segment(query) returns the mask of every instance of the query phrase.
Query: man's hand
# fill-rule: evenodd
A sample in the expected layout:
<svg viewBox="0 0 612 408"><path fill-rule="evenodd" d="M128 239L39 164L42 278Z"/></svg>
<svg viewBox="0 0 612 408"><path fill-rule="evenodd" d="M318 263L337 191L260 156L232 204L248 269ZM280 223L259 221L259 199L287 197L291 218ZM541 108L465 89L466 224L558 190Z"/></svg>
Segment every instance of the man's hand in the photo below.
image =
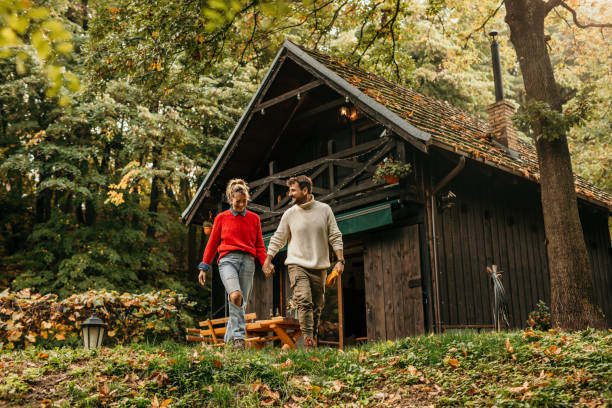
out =
<svg viewBox="0 0 612 408"><path fill-rule="evenodd" d="M338 261L335 266L335 268L338 272L339 275L343 275L342 274L344 270L344 266L346 266L341 262Z"/></svg>
<svg viewBox="0 0 612 408"><path fill-rule="evenodd" d="M199 274L198 279L199 283L203 286L205 286L206 278L206 271L205 271L202 269L201 268Z"/></svg>
<svg viewBox="0 0 612 408"><path fill-rule="evenodd" d="M272 257L268 256L265 261L263 267L262 265L262 269L266 277L270 277L274 272L274 266L271 261Z"/></svg>

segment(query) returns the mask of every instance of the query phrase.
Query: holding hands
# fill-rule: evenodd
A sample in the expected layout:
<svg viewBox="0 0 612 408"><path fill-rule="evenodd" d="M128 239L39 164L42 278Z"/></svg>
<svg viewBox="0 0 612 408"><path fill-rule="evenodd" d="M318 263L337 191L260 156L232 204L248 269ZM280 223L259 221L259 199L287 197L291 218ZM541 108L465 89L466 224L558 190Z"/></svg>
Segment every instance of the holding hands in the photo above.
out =
<svg viewBox="0 0 612 408"><path fill-rule="evenodd" d="M267 278L271 276L274 272L274 266L271 261L272 257L268 255L263 265L262 264L262 269L264 273Z"/></svg>

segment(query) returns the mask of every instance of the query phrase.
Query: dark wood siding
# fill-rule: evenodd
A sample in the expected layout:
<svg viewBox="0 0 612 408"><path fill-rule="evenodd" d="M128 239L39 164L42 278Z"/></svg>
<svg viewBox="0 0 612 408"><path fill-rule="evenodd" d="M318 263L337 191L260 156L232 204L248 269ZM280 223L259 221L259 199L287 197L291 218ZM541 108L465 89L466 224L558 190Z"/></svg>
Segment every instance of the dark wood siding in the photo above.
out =
<svg viewBox="0 0 612 408"><path fill-rule="evenodd" d="M503 273L503 281L509 300L510 321L513 327L522 327L539 299L549 302L549 295L542 284L548 281L544 242L544 230L538 192L534 187L524 185L507 176L488 175L480 169L467 166L465 170L445 188L442 194L451 189L457 196L456 206L441 212L436 212L436 241L438 257L440 288L441 325L492 325L492 288L485 268L495 263Z"/></svg>
<svg viewBox="0 0 612 408"><path fill-rule="evenodd" d="M256 265L256 268L254 276L253 286L247 306L247 313L257 312L258 319L262 318L264 319L270 316L270 310L274 311L273 278L266 278L258 261L255 261Z"/></svg>
<svg viewBox="0 0 612 408"><path fill-rule="evenodd" d="M496 264L503 273L503 282L509 301L510 322L513 327L525 327L528 315L540 299L550 304L550 289L545 236L539 192L535 184L471 163L441 193L451 190L458 196L455 206L442 212L436 212L436 243L438 258L439 288L441 325L492 325L492 287L485 271L488 265ZM612 325L612 259L607 213L584 206L580 211L587 245L592 263L597 300L607 316L608 324ZM440 178L448 171L444 169L436 176Z"/></svg>
<svg viewBox="0 0 612 408"><path fill-rule="evenodd" d="M595 212L588 208L583 208L580 213L587 247L589 251L590 255L594 278L595 293L598 303L602 308L606 316L608 327L612 327L612 251L610 237L610 231L607 224L608 218L607 214L600 212Z"/></svg>
<svg viewBox="0 0 612 408"><path fill-rule="evenodd" d="M424 322L422 288L421 271L421 254L419 242L419 225L414 225L386 231L371 236L364 244L364 254L367 332L369 340L393 339L424 333Z"/></svg>

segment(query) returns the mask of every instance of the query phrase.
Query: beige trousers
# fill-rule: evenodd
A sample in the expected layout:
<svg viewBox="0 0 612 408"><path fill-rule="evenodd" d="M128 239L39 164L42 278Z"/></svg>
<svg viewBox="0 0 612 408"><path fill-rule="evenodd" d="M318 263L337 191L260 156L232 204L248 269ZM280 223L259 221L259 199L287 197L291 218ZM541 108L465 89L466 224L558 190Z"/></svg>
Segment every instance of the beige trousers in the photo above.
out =
<svg viewBox="0 0 612 408"><path fill-rule="evenodd" d="M291 305L297 308L300 327L304 335L315 339L318 331L319 321L325 302L325 282L327 273L326 270L308 269L291 263L288 267L289 278L292 291Z"/></svg>

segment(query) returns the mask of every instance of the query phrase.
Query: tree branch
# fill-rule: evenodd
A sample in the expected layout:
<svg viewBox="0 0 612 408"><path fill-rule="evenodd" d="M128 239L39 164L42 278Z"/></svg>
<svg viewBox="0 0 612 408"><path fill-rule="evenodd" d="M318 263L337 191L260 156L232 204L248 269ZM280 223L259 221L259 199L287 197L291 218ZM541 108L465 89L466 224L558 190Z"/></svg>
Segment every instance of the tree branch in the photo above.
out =
<svg viewBox="0 0 612 408"><path fill-rule="evenodd" d="M358 50L361 45L363 38L363 32L365 27L369 21L370 17L374 14L375 10L383 3L378 2L371 9L368 14L363 20L363 22L360 28L360 32L358 41L350 55L353 56L357 50Z"/></svg>
<svg viewBox="0 0 612 408"><path fill-rule="evenodd" d="M391 61L394 65L395 69L396 77L398 81L401 81L400 70L396 60L395 61L396 43L394 28L394 25L398 16L400 8L400 0L396 0L395 12L391 20L390 29L391 36L392 40L392 48Z"/></svg>
<svg viewBox="0 0 612 408"><path fill-rule="evenodd" d="M470 33L465 39L464 46L461 48L466 49L467 45L473 34L479 31L484 29L489 20L491 20L497 13L504 4L505 0L502 0L498 6L483 22L480 26L471 32Z"/></svg>
<svg viewBox="0 0 612 408"><path fill-rule="evenodd" d="M239 64L243 64L245 62L244 60L245 54L248 48L253 44L253 40L257 30L257 24L258 12L254 12L253 15L253 29L251 33L251 35L249 39L245 45L243 50L239 59ZM237 64L235 71L234 69L234 75L238 66Z"/></svg>
<svg viewBox="0 0 612 408"><path fill-rule="evenodd" d="M595 27L606 28L612 28L612 23L595 23L581 24L578 20L576 11L568 5L564 1L560 0L559 5L566 9L572 14L573 20L577 27L584 29L585 28L591 28Z"/></svg>
<svg viewBox="0 0 612 408"><path fill-rule="evenodd" d="M332 28L336 21L340 11L341 11L348 2L350 0L345 0L335 11L330 22L326 26L321 32L315 43L314 48L315 49L319 48L318 47L319 43L325 34Z"/></svg>
<svg viewBox="0 0 612 408"><path fill-rule="evenodd" d="M570 31L574 44L575 47L578 47L577 43L576 38L572 29L572 27L568 21L566 19L558 10L554 10L558 17L565 22L565 23Z"/></svg>

